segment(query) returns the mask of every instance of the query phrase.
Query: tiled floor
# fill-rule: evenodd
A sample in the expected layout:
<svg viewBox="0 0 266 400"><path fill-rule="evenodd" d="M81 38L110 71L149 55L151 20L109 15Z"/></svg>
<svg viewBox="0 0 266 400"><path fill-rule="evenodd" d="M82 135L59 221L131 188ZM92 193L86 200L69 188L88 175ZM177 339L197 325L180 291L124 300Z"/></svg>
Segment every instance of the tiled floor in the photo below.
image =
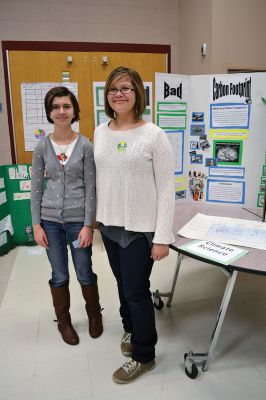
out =
<svg viewBox="0 0 266 400"><path fill-rule="evenodd" d="M48 286L49 268L45 253L40 254L40 248L19 247L15 254L14 266L3 299L0 310L0 400L134 400L162 400L167 399L190 400L236 400L265 399L266 384L266 277L246 274L239 274L222 332L209 371L202 373L193 381L184 374L183 356L188 350L206 351L227 278L218 268L206 265L187 258L183 260L171 309L166 307L159 311L155 310L159 337L157 348L156 368L136 382L126 385L118 385L112 382L112 372L126 360L120 352L120 339L122 334L115 283L99 238L96 233L94 248L94 270L98 274L101 303L104 308L104 333L99 339L91 339L87 333L87 324L81 291L71 268L72 319L80 338L80 344L73 347L66 345L61 339L57 330ZM171 286L176 254L172 252L166 261L155 263L152 278L152 290L168 291ZM1 265L14 261L14 255L8 255L0 258Z"/></svg>

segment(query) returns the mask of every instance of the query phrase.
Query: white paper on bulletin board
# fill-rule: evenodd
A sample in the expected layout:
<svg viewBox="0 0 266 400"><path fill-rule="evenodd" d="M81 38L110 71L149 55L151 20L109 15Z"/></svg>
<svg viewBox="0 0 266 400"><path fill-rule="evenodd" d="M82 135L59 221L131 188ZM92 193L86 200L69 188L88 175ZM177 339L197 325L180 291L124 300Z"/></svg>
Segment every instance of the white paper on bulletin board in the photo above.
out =
<svg viewBox="0 0 266 400"><path fill-rule="evenodd" d="M0 220L0 233L2 233L6 231L9 231L12 236L14 233L14 231L12 223L10 214Z"/></svg>
<svg viewBox="0 0 266 400"><path fill-rule="evenodd" d="M6 232L2 232L1 234L0 232L0 247L7 243L7 234Z"/></svg>
<svg viewBox="0 0 266 400"><path fill-rule="evenodd" d="M47 92L53 87L62 86L67 87L78 99L78 83L74 82L54 83L50 82L43 82L41 83L22 83L21 86L22 111L23 115L24 139L25 145L25 151L33 151L36 144L46 136L53 130L52 125L47 120L44 105L44 99ZM73 131L79 132L79 123L75 122L72 126Z"/></svg>

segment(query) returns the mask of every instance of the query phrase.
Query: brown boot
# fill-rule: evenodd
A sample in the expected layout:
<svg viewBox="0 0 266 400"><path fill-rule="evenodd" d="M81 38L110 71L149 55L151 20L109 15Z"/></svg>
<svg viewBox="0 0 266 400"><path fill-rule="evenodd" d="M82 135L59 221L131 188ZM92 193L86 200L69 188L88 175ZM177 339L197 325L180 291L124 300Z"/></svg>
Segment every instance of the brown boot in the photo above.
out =
<svg viewBox="0 0 266 400"><path fill-rule="evenodd" d="M79 338L71 323L71 317L69 312L70 306L70 295L69 288L68 284L64 286L60 287L53 287L49 280L49 284L51 291L52 297L58 324L58 329L60 332L64 341L70 345L77 345L79 342Z"/></svg>
<svg viewBox="0 0 266 400"><path fill-rule="evenodd" d="M99 295L98 293L97 278L94 283L89 285L81 285L82 293L86 303L85 306L87 313L89 321L89 333L92 338L97 338L102 334L103 330L102 318L101 311L101 307L99 301Z"/></svg>

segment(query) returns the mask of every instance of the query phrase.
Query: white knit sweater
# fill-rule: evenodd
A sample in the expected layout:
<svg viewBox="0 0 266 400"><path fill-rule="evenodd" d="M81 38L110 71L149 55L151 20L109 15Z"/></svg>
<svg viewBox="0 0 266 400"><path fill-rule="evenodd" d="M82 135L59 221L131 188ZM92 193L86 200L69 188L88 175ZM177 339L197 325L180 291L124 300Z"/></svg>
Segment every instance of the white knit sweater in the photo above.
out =
<svg viewBox="0 0 266 400"><path fill-rule="evenodd" d="M138 232L155 232L153 243L168 244L175 242L172 230L174 211L174 172L172 148L164 132L154 124L148 123L135 129L124 131L115 131L109 128L107 122L95 128L94 151L96 170L97 212L96 220L106 225L123 227L127 230Z"/></svg>

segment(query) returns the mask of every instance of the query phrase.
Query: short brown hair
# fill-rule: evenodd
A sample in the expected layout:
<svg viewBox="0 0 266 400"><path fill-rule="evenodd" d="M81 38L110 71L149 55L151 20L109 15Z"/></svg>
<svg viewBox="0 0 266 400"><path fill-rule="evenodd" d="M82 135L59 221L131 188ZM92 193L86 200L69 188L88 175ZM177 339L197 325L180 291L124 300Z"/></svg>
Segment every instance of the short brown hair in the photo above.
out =
<svg viewBox="0 0 266 400"><path fill-rule="evenodd" d="M74 110L74 117L71 122L72 123L78 121L79 121L80 117L79 116L80 110L78 102L74 94L67 88L62 86L58 86L53 88L48 91L45 97L44 102L47 119L50 123L54 124L53 120L50 118L50 114L53 108L52 105L53 101L55 97L62 97L66 96L69 97L72 103Z"/></svg>
<svg viewBox="0 0 266 400"><path fill-rule="evenodd" d="M136 70L121 66L116 68L111 72L106 81L104 93L105 107L105 112L107 116L113 119L115 116L114 111L109 104L107 96L110 87L114 79L118 77L127 76L130 78L135 91L136 103L135 105L136 119L142 118L141 117L144 112L146 108L146 97L143 82L139 74Z"/></svg>

